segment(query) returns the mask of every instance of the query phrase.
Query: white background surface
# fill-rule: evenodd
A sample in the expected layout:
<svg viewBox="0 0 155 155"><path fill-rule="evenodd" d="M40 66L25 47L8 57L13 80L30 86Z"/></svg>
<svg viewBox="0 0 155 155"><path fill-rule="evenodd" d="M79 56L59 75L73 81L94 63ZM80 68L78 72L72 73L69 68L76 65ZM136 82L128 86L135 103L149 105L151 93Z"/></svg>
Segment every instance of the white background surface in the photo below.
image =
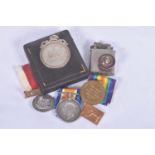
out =
<svg viewBox="0 0 155 155"><path fill-rule="evenodd" d="M155 93L154 82L155 77L154 68L155 64L154 60L155 54L155 48L154 44L155 38L155 27L0 27L0 69L1 73L0 78L1 83L0 90L0 128L155 128L155 98L154 91ZM89 64L89 46L95 41L102 41L113 44L112 45L116 51L117 58L116 71L115 77L117 80L117 84L111 104L107 107L98 104L98 108L102 110L106 113L99 125L97 126L83 118L80 119L73 123L66 123L57 118L54 111L46 113L41 113L33 109L31 103L33 98L25 99L22 92L15 72L13 67L16 65L22 65L28 62L23 49L24 44L37 39L64 29L67 29L71 32L72 36L76 43L79 50L87 65Z"/></svg>

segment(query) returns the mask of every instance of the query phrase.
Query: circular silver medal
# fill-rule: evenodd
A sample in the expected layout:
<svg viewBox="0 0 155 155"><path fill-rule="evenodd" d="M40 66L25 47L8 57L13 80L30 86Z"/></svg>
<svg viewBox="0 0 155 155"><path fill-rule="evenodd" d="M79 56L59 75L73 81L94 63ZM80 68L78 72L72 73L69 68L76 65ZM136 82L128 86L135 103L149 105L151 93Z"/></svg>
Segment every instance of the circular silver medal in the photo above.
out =
<svg viewBox="0 0 155 155"><path fill-rule="evenodd" d="M72 122L76 120L80 117L81 110L80 106L75 100L71 99L66 99L68 100L61 101L58 105L56 111L57 109L57 113L59 117L63 120L67 122Z"/></svg>
<svg viewBox="0 0 155 155"><path fill-rule="evenodd" d="M53 69L60 68L64 68L62 67L66 66L70 59L71 55L70 48L69 50L68 43L63 39L58 39L60 38L56 35L54 35L50 37L49 40L44 41L42 42L40 47L41 49L40 54L40 58L43 64L47 67Z"/></svg>
<svg viewBox="0 0 155 155"><path fill-rule="evenodd" d="M49 111L54 108L54 98L48 95L43 95L45 96L39 96L35 97L32 103L33 107L38 111L42 112L46 112Z"/></svg>

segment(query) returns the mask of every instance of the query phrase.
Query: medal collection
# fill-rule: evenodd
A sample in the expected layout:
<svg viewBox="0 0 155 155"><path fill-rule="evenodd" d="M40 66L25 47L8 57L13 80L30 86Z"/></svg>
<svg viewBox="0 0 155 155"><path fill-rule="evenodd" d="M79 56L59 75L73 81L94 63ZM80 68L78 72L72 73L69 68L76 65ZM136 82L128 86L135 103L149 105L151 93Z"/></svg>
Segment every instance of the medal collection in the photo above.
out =
<svg viewBox="0 0 155 155"><path fill-rule="evenodd" d="M91 122L97 125L105 114L104 112L96 108L94 105L101 104L106 106L111 103L112 98L116 82L116 80L108 76L114 75L115 57L115 52L110 44L98 43L94 43L90 48L91 55L90 58L90 66L89 71L87 68L77 49L75 44L68 31L66 30L55 34L38 40L28 44L24 46L24 48L30 64L19 66L16 67L16 72L20 83L26 98L35 96L32 102L33 108L41 112L46 112L51 110L55 110L59 118L66 122L72 122L76 120L80 117L84 117ZM85 79L88 80L79 88L71 88L67 86ZM48 94L49 93L55 91L56 89L56 96L54 97Z"/></svg>

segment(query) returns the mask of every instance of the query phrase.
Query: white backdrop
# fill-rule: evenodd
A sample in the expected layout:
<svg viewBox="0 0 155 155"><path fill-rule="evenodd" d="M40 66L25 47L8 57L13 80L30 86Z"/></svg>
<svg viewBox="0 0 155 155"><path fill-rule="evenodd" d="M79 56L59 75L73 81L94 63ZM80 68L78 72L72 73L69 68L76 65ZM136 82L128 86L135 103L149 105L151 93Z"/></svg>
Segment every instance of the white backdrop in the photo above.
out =
<svg viewBox="0 0 155 155"><path fill-rule="evenodd" d="M0 27L0 69L1 73L0 78L1 83L0 90L0 128L102 128L155 128L155 87L154 89L155 74L154 70L155 64L155 44L154 46L155 38L155 27ZM89 49L91 44L95 41L103 41L109 43L111 43L116 51L116 61L117 59L115 79L117 79L117 83L112 102L109 106L98 105L97 107L105 112L105 115L99 125L97 126L88 121L82 117L78 120L72 123L66 123L57 118L55 112L51 111L46 113L41 113L33 109L32 104L33 98L25 99L21 90L14 68L15 65L22 65L28 62L23 49L24 44L64 29L68 29L76 43L79 50L87 65L89 64ZM75 85L81 85L81 82Z"/></svg>

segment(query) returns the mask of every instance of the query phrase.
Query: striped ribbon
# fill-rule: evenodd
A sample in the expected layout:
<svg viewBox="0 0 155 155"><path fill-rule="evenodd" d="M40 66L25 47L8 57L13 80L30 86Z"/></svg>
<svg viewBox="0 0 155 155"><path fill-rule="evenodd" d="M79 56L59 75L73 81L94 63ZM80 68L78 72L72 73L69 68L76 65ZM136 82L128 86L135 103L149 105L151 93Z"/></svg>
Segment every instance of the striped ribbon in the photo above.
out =
<svg viewBox="0 0 155 155"><path fill-rule="evenodd" d="M98 73L91 73L88 78L90 80L97 80L101 81L105 92L105 96L102 102L101 103L101 104L106 105L110 104L110 103L112 99L114 89L116 81L115 79L110 78Z"/></svg>
<svg viewBox="0 0 155 155"><path fill-rule="evenodd" d="M29 83L31 86L32 90L39 88L39 87L35 79L34 78L31 68L29 64L25 64L27 65L23 65L22 67L25 73Z"/></svg>
<svg viewBox="0 0 155 155"><path fill-rule="evenodd" d="M57 106L57 104L63 100L67 99L71 97L73 100L78 101L76 102L80 104L81 107L82 105L80 94L80 89L78 88L62 88L64 89L59 89L57 92L57 96L55 102L55 109Z"/></svg>
<svg viewBox="0 0 155 155"><path fill-rule="evenodd" d="M16 66L16 72L20 82L22 88L24 92L27 92L33 90L40 88L39 87L33 75L31 68L29 64L25 64L27 65L20 66Z"/></svg>

